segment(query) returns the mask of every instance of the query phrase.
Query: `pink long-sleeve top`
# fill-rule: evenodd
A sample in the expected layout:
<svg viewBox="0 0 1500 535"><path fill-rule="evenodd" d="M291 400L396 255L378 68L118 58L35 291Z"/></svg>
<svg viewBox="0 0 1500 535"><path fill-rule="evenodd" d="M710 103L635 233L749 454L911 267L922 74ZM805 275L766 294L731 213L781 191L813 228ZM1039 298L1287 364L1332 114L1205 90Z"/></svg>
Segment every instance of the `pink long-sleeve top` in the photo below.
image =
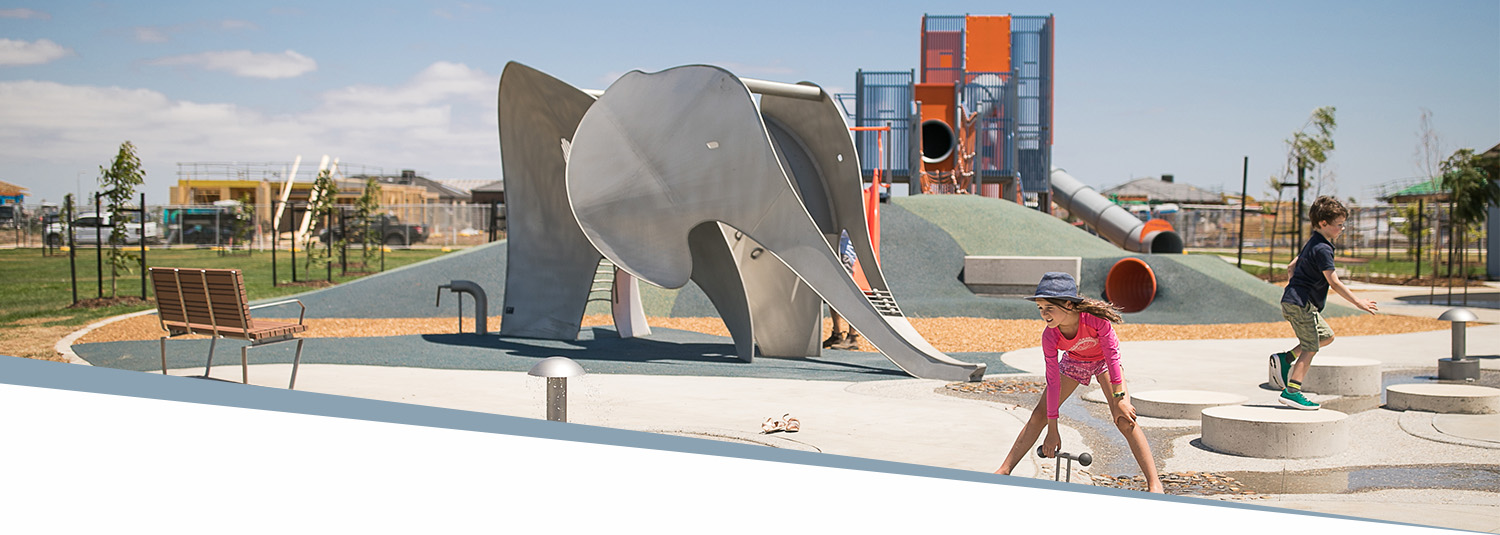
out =
<svg viewBox="0 0 1500 535"><path fill-rule="evenodd" d="M1118 340L1109 321L1084 312L1080 316L1079 330L1071 340L1063 336L1058 328L1046 328L1042 335L1042 344L1046 365L1046 382L1047 418L1057 419L1060 401L1061 372L1058 359L1058 351L1064 351L1074 360L1089 362L1105 360L1111 383L1117 386L1123 382L1118 346Z"/></svg>

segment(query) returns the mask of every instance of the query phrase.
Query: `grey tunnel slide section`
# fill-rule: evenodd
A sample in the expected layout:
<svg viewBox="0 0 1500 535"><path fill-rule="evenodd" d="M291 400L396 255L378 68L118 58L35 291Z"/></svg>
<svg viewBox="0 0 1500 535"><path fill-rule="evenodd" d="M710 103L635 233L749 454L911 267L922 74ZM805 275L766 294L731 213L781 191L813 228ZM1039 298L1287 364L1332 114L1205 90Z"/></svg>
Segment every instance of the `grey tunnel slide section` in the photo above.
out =
<svg viewBox="0 0 1500 535"><path fill-rule="evenodd" d="M1062 169L1053 168L1050 178L1054 200L1058 205L1085 222L1097 232L1120 248L1133 252L1178 254L1183 252L1183 241L1174 231L1157 231L1141 234L1145 223L1129 212L1082 183Z"/></svg>

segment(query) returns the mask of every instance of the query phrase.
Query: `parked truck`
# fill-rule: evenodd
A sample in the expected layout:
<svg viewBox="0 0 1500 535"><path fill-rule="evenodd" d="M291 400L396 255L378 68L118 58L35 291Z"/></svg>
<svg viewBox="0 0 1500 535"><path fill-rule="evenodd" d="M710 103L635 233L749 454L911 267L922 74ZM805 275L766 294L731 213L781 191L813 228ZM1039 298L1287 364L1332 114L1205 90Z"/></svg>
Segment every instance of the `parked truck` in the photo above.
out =
<svg viewBox="0 0 1500 535"><path fill-rule="evenodd" d="M73 240L77 244L85 244L108 243L115 225L108 213L100 214L86 211L72 221ZM124 229L124 244L138 244L142 242L143 228L137 213L132 212L127 214L127 219L121 222ZM50 246L60 246L66 242L65 228L61 222L54 222L46 226L45 238ZM148 218L144 226L144 239L147 244L160 243L162 235L158 224Z"/></svg>
<svg viewBox="0 0 1500 535"><path fill-rule="evenodd" d="M428 236L428 230L424 225L402 223L395 215L382 215L369 221L373 231L381 237L381 242L388 245L407 245L425 241ZM356 228L348 241L352 243L362 243L364 238L353 220L345 220ZM343 238L343 228L336 224L332 226L334 239ZM325 243L328 239L328 232L325 228L319 232L319 239Z"/></svg>

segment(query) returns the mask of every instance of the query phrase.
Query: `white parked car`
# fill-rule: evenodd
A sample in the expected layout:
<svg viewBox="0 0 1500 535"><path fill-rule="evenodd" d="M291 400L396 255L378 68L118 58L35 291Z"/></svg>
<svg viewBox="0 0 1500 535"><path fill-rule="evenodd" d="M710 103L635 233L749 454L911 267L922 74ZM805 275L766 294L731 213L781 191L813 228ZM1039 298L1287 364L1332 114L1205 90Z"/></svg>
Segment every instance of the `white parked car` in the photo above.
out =
<svg viewBox="0 0 1500 535"><path fill-rule="evenodd" d="M107 243L113 230L113 226L109 213L101 214L86 212L73 220L73 239L76 244L84 244ZM142 240L142 227L137 213L128 213L124 226L125 244L139 244ZM50 245L59 246L65 244L63 224L53 223L46 228L46 239ZM144 226L145 242L149 244L161 242L161 234L158 224L148 218Z"/></svg>

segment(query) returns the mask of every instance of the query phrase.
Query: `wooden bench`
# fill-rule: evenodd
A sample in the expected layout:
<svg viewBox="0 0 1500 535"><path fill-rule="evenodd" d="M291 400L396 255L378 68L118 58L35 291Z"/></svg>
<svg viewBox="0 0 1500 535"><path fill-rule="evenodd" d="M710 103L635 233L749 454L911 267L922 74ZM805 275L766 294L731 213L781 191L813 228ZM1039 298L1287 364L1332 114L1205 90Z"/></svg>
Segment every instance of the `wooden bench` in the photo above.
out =
<svg viewBox="0 0 1500 535"><path fill-rule="evenodd" d="M204 377L208 378L217 338L230 338L249 341L250 345L241 348L243 382L248 384L247 349L292 340L298 342L288 389L294 389L303 341L294 335L307 331L304 323L305 305L295 299L249 307L247 301L242 272L234 269L197 269L154 267L149 269L158 306L160 325L169 335L161 337L162 374L166 374L166 342L168 338L190 334L211 335L211 341ZM302 309L296 323L252 319L250 310L296 302Z"/></svg>

